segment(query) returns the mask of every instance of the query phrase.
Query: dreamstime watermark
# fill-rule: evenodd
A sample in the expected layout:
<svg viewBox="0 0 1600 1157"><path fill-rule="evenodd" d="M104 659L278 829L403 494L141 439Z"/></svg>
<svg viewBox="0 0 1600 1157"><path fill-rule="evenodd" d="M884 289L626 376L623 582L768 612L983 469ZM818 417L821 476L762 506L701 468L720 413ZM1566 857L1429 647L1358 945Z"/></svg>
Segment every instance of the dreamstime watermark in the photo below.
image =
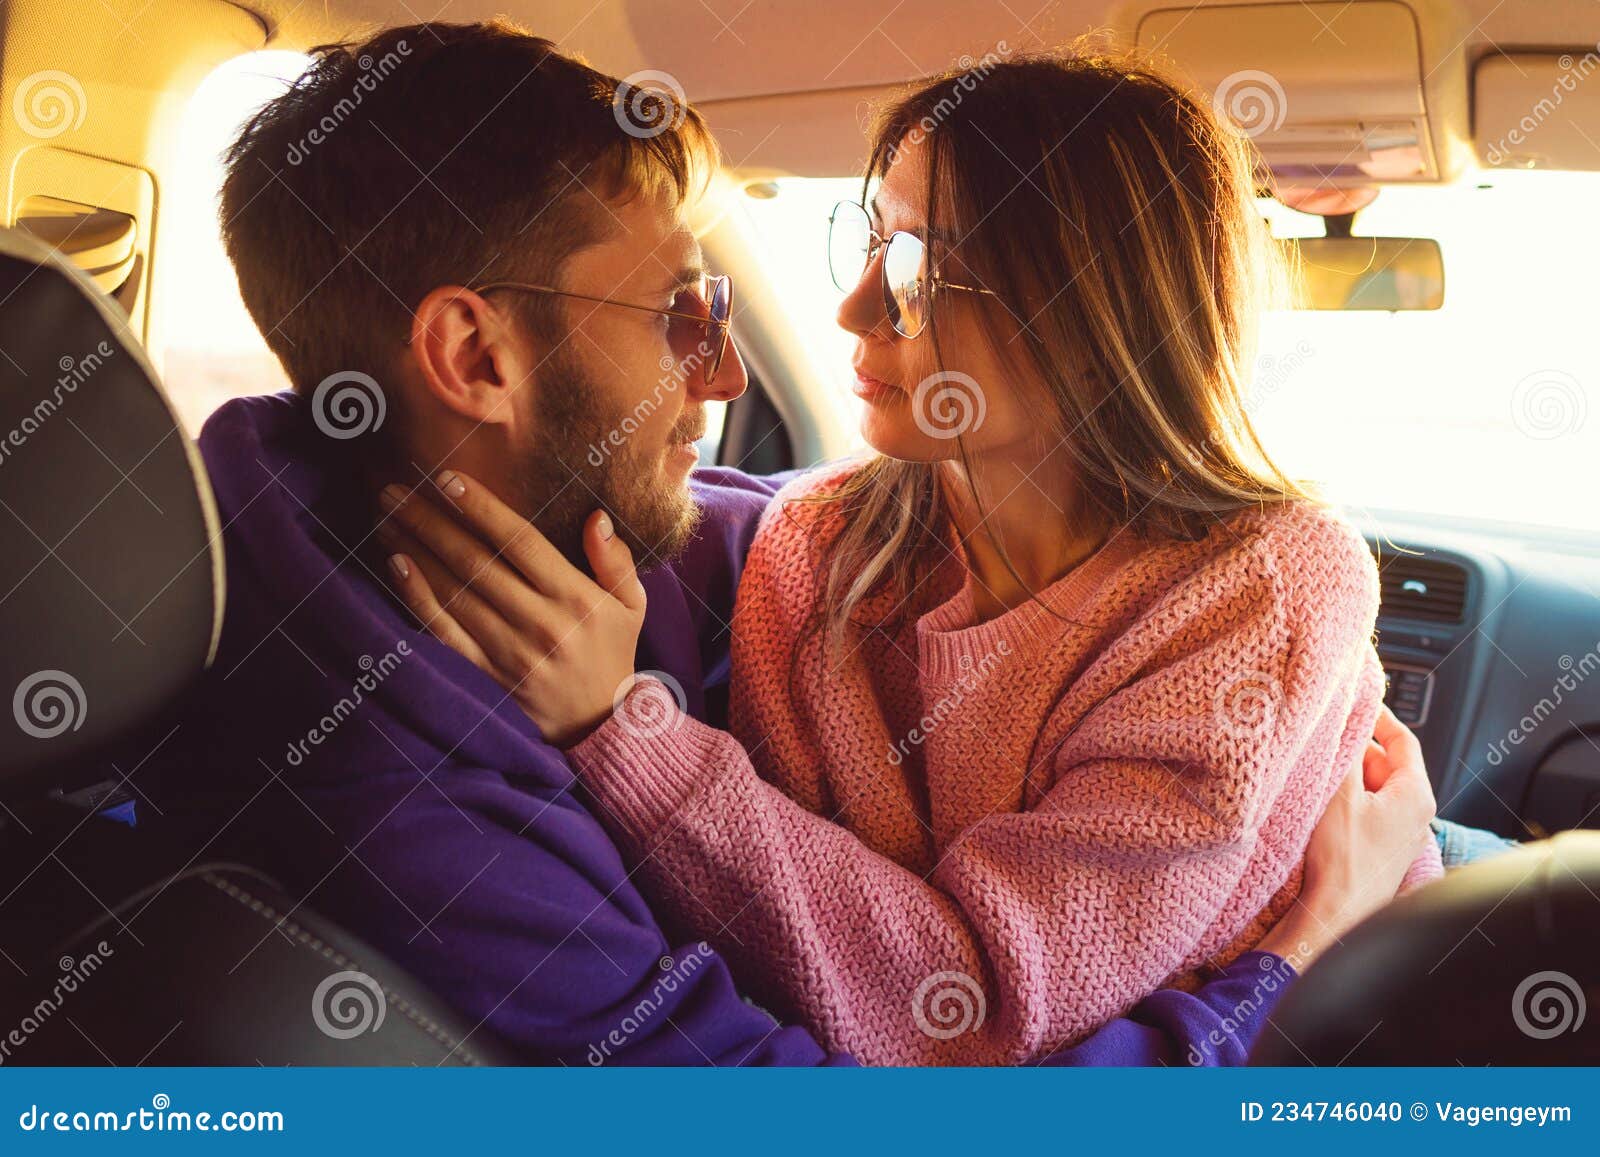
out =
<svg viewBox="0 0 1600 1157"><path fill-rule="evenodd" d="M914 1022L925 1035L937 1040L949 1040L982 1027L986 1016L986 999L982 986L970 975L957 971L941 971L928 976L918 985L911 998L911 1011Z"/></svg>
<svg viewBox="0 0 1600 1157"><path fill-rule="evenodd" d="M21 1049L30 1037L41 1029L79 987L113 955L114 951L107 941L101 940L94 948L75 960L69 956L62 956L58 962L59 976L50 993L42 997L23 1017L20 1023L0 1039L0 1065L4 1064L15 1049Z"/></svg>
<svg viewBox="0 0 1600 1157"><path fill-rule="evenodd" d="M1186 1059L1191 1067L1202 1067L1209 1057L1217 1054L1230 1045L1238 1046L1240 1031L1252 1025L1265 1006L1270 1008L1273 1003L1267 999L1292 982L1297 974L1295 965L1288 959L1264 953L1259 960L1261 973L1249 993L1240 999L1200 1041L1191 1043Z"/></svg>
<svg viewBox="0 0 1600 1157"><path fill-rule="evenodd" d="M313 148L323 143L361 106L367 95L371 94L383 80L390 76L412 52L406 40L399 40L394 48L375 60L370 54L363 54L356 61L360 74L352 86L350 95L344 96L297 141L291 142L284 158L288 164L295 167L304 162Z"/></svg>
<svg viewBox="0 0 1600 1157"><path fill-rule="evenodd" d="M603 1065L654 1017L667 1002L667 997L676 992L693 974L710 961L713 949L706 942L700 942L676 960L669 956L662 957L658 963L660 972L651 989L599 1042L590 1045L587 1054L588 1063L595 1068Z"/></svg>
<svg viewBox="0 0 1600 1157"><path fill-rule="evenodd" d="M1523 377L1513 389L1511 403L1513 423L1523 435L1538 440L1551 440L1577 433L1586 422L1588 403L1583 386L1572 374L1556 369L1541 369Z"/></svg>
<svg viewBox="0 0 1600 1157"><path fill-rule="evenodd" d="M609 457L626 443L663 404L667 398L681 390L692 374L701 374L715 351L708 343L701 341L692 354L680 359L665 354L659 359L658 366L662 374L650 396L643 399L615 426L604 436L587 447L587 460L595 469L603 466Z"/></svg>
<svg viewBox="0 0 1600 1157"><path fill-rule="evenodd" d="M386 416L386 399L382 389L373 377L360 371L346 370L329 375L320 382L313 393L311 404L314 423L322 433L337 440L349 440L380 428Z"/></svg>
<svg viewBox="0 0 1600 1157"><path fill-rule="evenodd" d="M341 1040L352 1039L368 1032L378 1032L385 1018L387 1001L381 985L370 975L355 969L332 973L318 984L312 996L312 1018L318 1029L331 1038Z"/></svg>
<svg viewBox="0 0 1600 1157"><path fill-rule="evenodd" d="M361 656L358 665L364 673L355 680L348 695L342 697L306 733L305 738L292 741L286 749L285 760L290 766L298 767L302 764L312 748L319 746L346 720L357 711L368 695L372 694L400 665L412 652L408 642L400 639L394 649L375 661L368 655Z"/></svg>
<svg viewBox="0 0 1600 1157"><path fill-rule="evenodd" d="M1009 641L1000 639L993 649L975 662L970 655L961 656L959 663L961 672L953 688L940 697L896 745L890 746L887 758L890 765L899 766L914 746L921 746L953 714L969 694L1000 665L1001 661L1013 653Z"/></svg>
<svg viewBox="0 0 1600 1157"><path fill-rule="evenodd" d="M1214 92L1213 108L1219 119L1237 135L1250 138L1281 128L1287 116L1288 103L1286 94L1280 82L1270 72L1249 69L1232 73L1221 81Z"/></svg>
<svg viewBox="0 0 1600 1157"><path fill-rule="evenodd" d="M1213 704L1214 713L1223 731L1236 742L1257 739L1270 734L1283 700L1283 688L1275 676L1260 669L1249 669L1235 673L1219 685L1214 695Z"/></svg>
<svg viewBox="0 0 1600 1157"><path fill-rule="evenodd" d="M1576 61L1570 53L1560 55L1557 62L1562 71L1552 86L1549 96L1543 97L1500 139L1490 144L1483 158L1492 166L1516 164L1526 157L1519 150L1564 101L1566 95L1570 94L1600 66L1600 57L1595 50L1590 50Z"/></svg>
<svg viewBox="0 0 1600 1157"><path fill-rule="evenodd" d="M653 669L640 672L623 681L614 695L613 716L622 730L637 738L653 738L675 730L681 726L687 711L686 693L681 683L667 672Z"/></svg>
<svg viewBox="0 0 1600 1157"><path fill-rule="evenodd" d="M1490 767L1498 767L1510 753L1512 748L1519 747L1566 701L1566 696L1576 691L1595 671L1600 670L1600 641L1576 660L1564 653L1557 662L1564 673L1556 678L1548 693L1532 706L1502 738L1490 744L1485 757Z"/></svg>
<svg viewBox="0 0 1600 1157"><path fill-rule="evenodd" d="M219 1112L171 1109L171 1096L158 1092L151 1099L151 1106L123 1112L104 1110L56 1110L33 1103L18 1116L18 1128L26 1133L77 1133L124 1132L159 1133L215 1132L285 1132L285 1120L282 1111L226 1110Z"/></svg>
<svg viewBox="0 0 1600 1157"><path fill-rule="evenodd" d="M116 354L116 348L103 339L87 354L76 358L65 354L58 360L57 367L60 371L50 395L40 399L33 408L0 442L0 467L18 450L59 410L66 399L76 393L77 389Z"/></svg>
<svg viewBox="0 0 1600 1157"><path fill-rule="evenodd" d="M86 695L80 682L68 672L54 669L46 669L31 674L20 682L13 695L13 713L18 726L25 733L37 739L52 739L68 731L78 731L86 717Z"/></svg>
<svg viewBox="0 0 1600 1157"><path fill-rule="evenodd" d="M613 102L613 112L617 123L628 135L643 139L649 139L679 128L687 117L688 103L685 91L677 79L669 73L658 70L643 70L631 74L618 82Z"/></svg>
<svg viewBox="0 0 1600 1157"><path fill-rule="evenodd" d="M981 428L986 416L986 397L979 383L969 375L958 371L940 371L922 380L912 394L913 419L920 430L927 436L942 440L950 440Z"/></svg>
<svg viewBox="0 0 1600 1157"><path fill-rule="evenodd" d="M82 126L87 113L87 96L81 83L71 74L57 70L42 70L23 78L13 97L13 114L21 129L29 135L42 140L49 140Z"/></svg>
<svg viewBox="0 0 1600 1157"><path fill-rule="evenodd" d="M920 145L930 135L963 103L965 98L1005 60L1012 54L1008 41L999 40L994 49L975 60L971 55L962 55L957 62L958 74L949 87L949 94L944 96L908 130L902 139L891 147L890 154L891 161L899 150L909 145Z"/></svg>
<svg viewBox="0 0 1600 1157"><path fill-rule="evenodd" d="M1511 1003L1512 1017L1519 1030L1532 1039L1545 1040L1580 1030L1586 1015L1586 1002L1583 989L1577 980L1567 973L1552 970L1535 973L1525 978L1514 991Z"/></svg>

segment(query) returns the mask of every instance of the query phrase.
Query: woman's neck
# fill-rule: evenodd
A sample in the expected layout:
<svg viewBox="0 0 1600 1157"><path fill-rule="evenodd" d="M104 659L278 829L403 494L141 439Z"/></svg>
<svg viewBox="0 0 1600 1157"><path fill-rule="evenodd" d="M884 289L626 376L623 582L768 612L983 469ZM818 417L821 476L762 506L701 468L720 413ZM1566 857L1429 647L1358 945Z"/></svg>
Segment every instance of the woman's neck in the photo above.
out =
<svg viewBox="0 0 1600 1157"><path fill-rule="evenodd" d="M942 463L941 482L957 530L965 546L968 565L974 577L973 592L975 614L980 622L995 618L1054 583L1094 553L1104 541L1106 529L1099 519L1086 518L1080 494L1064 461L1064 453L1059 452L1026 466L1009 459L974 462L971 477L959 461Z"/></svg>

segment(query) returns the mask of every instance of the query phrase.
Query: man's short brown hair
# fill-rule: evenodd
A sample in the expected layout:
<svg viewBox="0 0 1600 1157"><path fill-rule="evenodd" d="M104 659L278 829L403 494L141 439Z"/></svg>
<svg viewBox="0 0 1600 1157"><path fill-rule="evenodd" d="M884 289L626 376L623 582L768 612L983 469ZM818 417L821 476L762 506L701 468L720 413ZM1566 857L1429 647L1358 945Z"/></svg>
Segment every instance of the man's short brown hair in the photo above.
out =
<svg viewBox="0 0 1600 1157"><path fill-rule="evenodd" d="M223 236L247 308L299 392L309 392L327 375L348 369L380 374L399 352L421 299L436 286L510 280L555 284L567 256L602 237L610 217L600 202L660 189L684 202L715 167L716 149L701 117L672 94L627 86L503 20L476 24L428 23L386 30L364 43L323 46L294 86L255 113L226 153L220 210ZM526 320L552 337L554 309L544 295L518 295Z"/></svg>

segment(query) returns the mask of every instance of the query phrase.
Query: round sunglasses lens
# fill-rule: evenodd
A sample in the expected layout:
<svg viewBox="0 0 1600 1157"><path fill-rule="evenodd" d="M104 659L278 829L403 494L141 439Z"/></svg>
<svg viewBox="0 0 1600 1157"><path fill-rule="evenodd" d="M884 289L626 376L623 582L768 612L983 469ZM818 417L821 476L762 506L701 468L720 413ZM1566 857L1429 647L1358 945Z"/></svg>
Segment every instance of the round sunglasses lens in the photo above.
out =
<svg viewBox="0 0 1600 1157"><path fill-rule="evenodd" d="M910 234L897 232L889 239L884 258L884 283L890 309L890 317L896 331L907 337L917 336L926 325L928 306L926 275L926 249L921 240Z"/></svg>
<svg viewBox="0 0 1600 1157"><path fill-rule="evenodd" d="M673 313L666 318L666 336L676 364L671 370L675 375L710 365L715 360L717 327L712 323L710 306L707 301L712 288L708 282L702 282L698 290L684 289L677 293L671 305Z"/></svg>
<svg viewBox="0 0 1600 1157"><path fill-rule="evenodd" d="M730 278L725 275L711 279L709 299L709 312L712 324L707 326L707 339L712 351L705 379L708 384L716 374L724 358L730 337L732 287Z"/></svg>
<svg viewBox="0 0 1600 1157"><path fill-rule="evenodd" d="M719 325L724 324L729 320L731 301L731 280L726 276L720 276L711 279L708 301L711 320Z"/></svg>
<svg viewBox="0 0 1600 1157"><path fill-rule="evenodd" d="M829 269L833 282L840 291L850 293L857 287L867 263L871 234L870 220L862 206L852 202L840 202L835 207L830 219L829 242Z"/></svg>

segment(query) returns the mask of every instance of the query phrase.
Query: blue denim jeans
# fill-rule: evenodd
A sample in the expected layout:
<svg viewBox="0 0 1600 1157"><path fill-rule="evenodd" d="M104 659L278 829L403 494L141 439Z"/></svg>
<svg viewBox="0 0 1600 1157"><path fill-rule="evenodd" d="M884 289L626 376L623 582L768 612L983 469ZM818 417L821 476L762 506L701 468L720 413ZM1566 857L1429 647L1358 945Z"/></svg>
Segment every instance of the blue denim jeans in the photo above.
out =
<svg viewBox="0 0 1600 1157"><path fill-rule="evenodd" d="M1492 857L1518 847L1519 843L1486 830L1469 827L1442 819L1433 819L1431 827L1440 847L1443 864L1447 871L1472 861Z"/></svg>

